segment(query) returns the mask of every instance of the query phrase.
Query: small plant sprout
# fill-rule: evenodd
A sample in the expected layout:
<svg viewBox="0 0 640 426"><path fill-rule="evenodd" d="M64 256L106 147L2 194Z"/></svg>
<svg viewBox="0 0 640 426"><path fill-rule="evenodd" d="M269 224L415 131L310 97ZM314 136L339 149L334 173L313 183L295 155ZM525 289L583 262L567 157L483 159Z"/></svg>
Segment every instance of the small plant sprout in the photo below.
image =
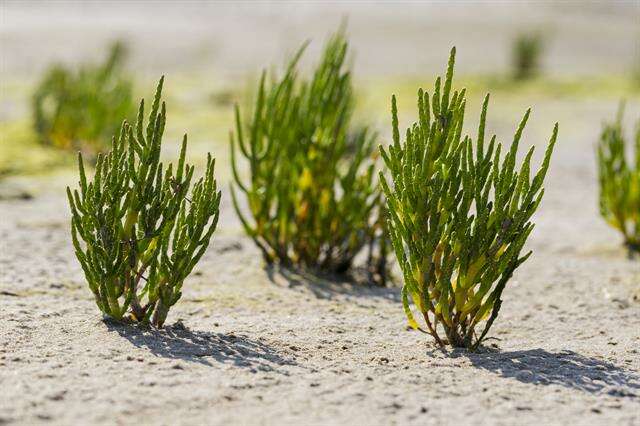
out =
<svg viewBox="0 0 640 426"><path fill-rule="evenodd" d="M109 55L104 63L83 65L76 71L57 65L49 69L33 95L32 104L35 130L41 143L63 149L80 150L94 160L97 153L108 148L110 137L117 132L122 120L131 117L135 112L131 94L131 82L123 76L122 68L126 53L125 45L118 42L111 46Z"/></svg>
<svg viewBox="0 0 640 426"><path fill-rule="evenodd" d="M104 155L98 155L94 180L88 182L81 153L79 155L79 190L67 190L72 215L71 232L76 254L98 307L107 316L120 320L127 316L134 321L162 327L169 310L181 297L183 283L207 248L218 221L220 196L214 176L214 159L208 156L205 174L192 185L194 167L185 162L187 136L184 137L177 167L172 164L165 168L159 158L166 117L165 104L160 105L163 77L158 85L146 128L143 123L144 100L140 104L135 127L124 121L118 134L112 140L111 150Z"/></svg>
<svg viewBox="0 0 640 426"><path fill-rule="evenodd" d="M357 254L368 246L367 264L384 281L386 252L381 211L381 194L374 171L375 135L366 128L351 127L354 98L350 72L343 68L348 49L343 33L339 32L330 39L310 81L301 79L296 68L305 46L293 57L282 77L267 79L266 72L262 74L253 111L245 121L236 106L236 132L231 134L232 169L235 181L232 192L234 206L246 232L261 250L267 263L278 262L285 266L299 266L319 272L344 273L350 269ZM238 152L247 160L250 174L248 181L241 179L237 160ZM246 218L239 205L237 191L245 195L251 217Z"/></svg>
<svg viewBox="0 0 640 426"><path fill-rule="evenodd" d="M418 121L406 130L405 141L401 143L395 95L392 100L393 143L386 149L380 148L390 176L391 184L380 174L388 209L388 227L391 239L404 279L402 299L410 327L429 333L441 347L447 344L475 350L485 337L500 310L502 292L513 273L532 253L522 254L523 247L534 226L530 219L542 200L543 184L557 136L557 123L547 147L541 169L531 178L532 146L518 169L516 159L520 139L529 115L527 111L518 127L511 145L503 156L503 145L494 136L487 142L485 138L485 127L489 95L484 100L476 139L462 135L466 100L465 90L453 91L452 86L455 56L455 47L451 52L444 84L438 76L432 96L420 89L418 93ZM411 300L426 327L419 326L410 305ZM445 336L439 336L438 328L443 328Z"/></svg>
<svg viewBox="0 0 640 426"><path fill-rule="evenodd" d="M540 70L540 59L545 46L544 39L541 33L537 32L525 32L517 35L513 42L512 51L512 57L514 77L517 80L525 80L536 76Z"/></svg>
<svg viewBox="0 0 640 426"><path fill-rule="evenodd" d="M631 143L625 140L622 121L625 106L621 105L616 120L611 123L606 123L600 137L597 152L600 194L599 201L601 216L613 227L622 233L625 244L631 253L640 253L640 120L636 123L635 140L635 159L626 159Z"/></svg>

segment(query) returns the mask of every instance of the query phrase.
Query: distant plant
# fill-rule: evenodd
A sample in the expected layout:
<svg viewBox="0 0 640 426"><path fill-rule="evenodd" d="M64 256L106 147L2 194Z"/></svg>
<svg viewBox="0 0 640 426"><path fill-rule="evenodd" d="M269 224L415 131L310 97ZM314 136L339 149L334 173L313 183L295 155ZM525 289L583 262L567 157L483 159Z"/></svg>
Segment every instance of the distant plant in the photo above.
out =
<svg viewBox="0 0 640 426"><path fill-rule="evenodd" d="M624 108L621 104L616 120L611 123L606 123L601 134L597 152L599 176L600 195L599 202L601 215L611 226L623 233L625 244L631 252L640 252L640 120L636 123L635 142L635 160L627 159L626 154L632 142L626 142L623 132L622 123Z"/></svg>
<svg viewBox="0 0 640 426"><path fill-rule="evenodd" d="M633 60L631 68L631 78L632 84L634 89L640 89L640 33L636 36L635 49L633 56Z"/></svg>
<svg viewBox="0 0 640 426"><path fill-rule="evenodd" d="M366 246L379 251L377 255L369 254L367 263L383 280L386 251L383 222L380 218L381 196L374 171L375 135L365 127L353 128L351 122L354 99L350 72L343 68L348 46L343 34L339 32L330 39L310 81L301 79L296 68L305 46L301 48L291 61L280 79L273 77L267 83L266 72L262 74L253 111L246 123L236 105L236 131L231 136L232 167L236 185L231 187L234 206L247 234L253 238L269 264L277 261L286 266L294 265L325 272L343 273L349 270L357 254ZM241 179L236 162L236 147L249 163L250 179L246 183ZM252 220L246 219L239 206L234 187L245 194Z"/></svg>
<svg viewBox="0 0 640 426"><path fill-rule="evenodd" d="M517 80L525 80L536 76L540 70L540 61L544 48L544 40L541 33L535 32L522 33L517 35L513 43L512 51L512 55L514 78Z"/></svg>
<svg viewBox="0 0 640 426"><path fill-rule="evenodd" d="M530 173L533 146L528 152L518 170L515 164L519 142L530 112L525 113L507 153L502 157L502 144L493 136L486 147L485 126L489 96L485 96L476 140L462 134L466 101L465 90L451 92L456 48L451 51L444 87L438 76L432 98L420 88L418 95L419 121L406 130L405 142L401 144L395 95L392 99L393 144L381 152L391 177L392 186L381 173L381 182L386 196L389 216L388 227L397 258L404 277L402 300L410 326L430 334L439 344L476 349L496 318L502 302L501 295L513 272L530 256L531 252L521 256L522 249L534 226L530 220L542 200L543 184L557 136L557 123L546 151L542 166L531 180ZM425 322L427 330L419 327L409 304L410 297ZM487 320L479 337L475 331L483 320ZM438 325L443 328L447 338L439 338Z"/></svg>
<svg viewBox="0 0 640 426"><path fill-rule="evenodd" d="M104 314L120 321L129 311L131 320L162 327L169 310L180 298L184 279L188 276L207 248L218 221L220 196L214 177L214 161L209 154L204 177L197 180L189 194L195 167L184 163L188 136L184 136L178 165L174 172L173 163L165 168L159 158L166 117L165 103L159 106L164 77L159 82L146 129L143 124L144 101L141 101L135 128L124 121L117 136L113 138L111 150L105 155L98 154L94 181L87 182L82 157L79 153L80 191L66 188L72 215L72 238L76 254L97 304Z"/></svg>
<svg viewBox="0 0 640 426"><path fill-rule="evenodd" d="M635 89L640 88L640 54L634 65L631 72L632 84L637 88Z"/></svg>
<svg viewBox="0 0 640 426"><path fill-rule="evenodd" d="M110 137L117 132L122 120L131 116L134 111L131 95L131 81L122 75L122 67L126 54L124 44L115 42L110 48L109 56L104 63L97 65L92 64L84 65L75 71L60 65L53 66L47 72L33 95L32 104L35 130L41 143L63 149L80 150L94 158L97 153L104 149L108 149Z"/></svg>

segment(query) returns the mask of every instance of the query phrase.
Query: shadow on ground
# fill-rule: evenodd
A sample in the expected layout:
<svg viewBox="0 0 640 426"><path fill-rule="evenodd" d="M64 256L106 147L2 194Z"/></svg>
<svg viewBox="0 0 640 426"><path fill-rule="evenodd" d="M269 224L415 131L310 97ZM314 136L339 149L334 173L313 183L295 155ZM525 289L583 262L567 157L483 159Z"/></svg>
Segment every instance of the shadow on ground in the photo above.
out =
<svg viewBox="0 0 640 426"><path fill-rule="evenodd" d="M137 347L146 349L156 356L193 362L211 366L211 361L216 361L222 363L232 363L236 366L264 371L278 371L279 366L296 365L294 359L282 355L265 343L241 335L214 333L188 330L180 323L166 327L161 330L123 324L109 320L104 321L110 331L116 332Z"/></svg>
<svg viewBox="0 0 640 426"><path fill-rule="evenodd" d="M558 385L591 393L597 393L604 392L612 396L637 398L640 391L640 376L605 361L587 357L571 351L564 351L556 353L549 352L541 349L518 351L479 353L466 353L465 355L475 367L487 370L496 373L505 378L513 378L523 383L539 385Z"/></svg>
<svg viewBox="0 0 640 426"><path fill-rule="evenodd" d="M310 272L303 271L272 265L264 267L272 284L285 285L291 289L304 288L312 293L316 297L320 299L333 300L337 296L348 297L358 297L383 299L399 303L400 301L400 290L391 284L387 287L372 284L368 278L366 272L357 270L351 275L344 275L314 274Z"/></svg>

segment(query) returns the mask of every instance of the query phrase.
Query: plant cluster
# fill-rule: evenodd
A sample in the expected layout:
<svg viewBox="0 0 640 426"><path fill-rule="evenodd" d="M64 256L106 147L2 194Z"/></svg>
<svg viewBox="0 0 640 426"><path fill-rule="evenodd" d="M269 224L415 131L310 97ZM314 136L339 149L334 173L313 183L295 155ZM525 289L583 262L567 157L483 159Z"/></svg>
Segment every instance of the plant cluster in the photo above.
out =
<svg viewBox="0 0 640 426"><path fill-rule="evenodd" d="M134 111L131 94L131 82L122 75L122 67L126 54L124 44L115 43L111 46L109 55L103 64L89 64L81 67L76 71L57 64L49 69L35 91L32 100L32 106L35 130L41 143L64 149L80 150L93 157L102 150L108 148L110 137L117 132L123 119L131 116Z"/></svg>
<svg viewBox="0 0 640 426"><path fill-rule="evenodd" d="M128 313L131 320L162 327L170 308L180 299L183 282L207 249L218 220L220 196L214 177L214 160L208 156L205 174L192 185L194 167L185 163L187 138L185 134L177 167L170 164L166 168L160 160L161 143L166 121L166 110L164 101L160 107L163 78L158 85L146 128L143 123L144 101L140 103L136 125L132 127L125 119L118 134L112 140L111 150L104 155L98 154L95 175L92 181L87 180L81 153L79 156L79 191L66 188L72 215L71 230L76 254L97 304L103 313L115 319L121 319Z"/></svg>
<svg viewBox="0 0 640 426"><path fill-rule="evenodd" d="M601 134L597 150L600 194L599 199L600 212L606 222L622 233L626 245L630 252L640 252L640 120L636 123L635 140L635 156L633 160L627 158L627 151L632 142L627 142L623 133L622 121L624 109L621 105L615 122L606 123Z"/></svg>
<svg viewBox="0 0 640 426"><path fill-rule="evenodd" d="M267 81L266 72L262 74L253 110L244 121L237 106L235 133L231 134L232 165L235 182L232 192L234 206L247 234L256 242L268 264L277 261L286 266L294 265L334 273L345 273L353 264L354 259L365 247L369 247L368 266L385 279L386 240L381 210L381 194L374 171L375 135L366 128L351 126L354 98L350 72L344 68L348 45L340 31L330 39L310 80L302 79L298 71L298 62L304 50L304 45L289 63L283 76ZM248 161L250 176L246 183L241 177L236 163L237 151ZM234 187L245 195L251 219L243 215Z"/></svg>
<svg viewBox="0 0 640 426"><path fill-rule="evenodd" d="M537 32L522 33L517 35L513 43L512 50L512 57L514 77L517 80L524 80L529 79L537 75L540 69L540 58L544 49L544 40L541 34Z"/></svg>
<svg viewBox="0 0 640 426"><path fill-rule="evenodd" d="M396 99L392 98L393 143L381 152L391 178L391 185L381 172L380 178L387 200L389 233L404 279L402 294L403 305L410 325L431 335L439 344L476 349L497 317L502 301L500 296L513 273L532 253L522 254L523 247L534 226L530 219L542 200L543 184L557 136L556 124L539 171L531 177L531 160L535 148L530 149L518 168L516 159L519 143L530 112L526 112L506 153L502 155L503 145L493 136L487 144L485 137L485 126L489 95L484 100L476 139L462 135L466 100L464 90L452 91L455 54L455 48L451 51L444 85L438 76L432 96L420 89L418 93L418 122L407 129L404 144L400 139ZM418 325L409 303L410 298L424 321L426 329ZM446 338L439 337L438 326L443 328ZM476 330L482 322L484 326L478 337Z"/></svg>

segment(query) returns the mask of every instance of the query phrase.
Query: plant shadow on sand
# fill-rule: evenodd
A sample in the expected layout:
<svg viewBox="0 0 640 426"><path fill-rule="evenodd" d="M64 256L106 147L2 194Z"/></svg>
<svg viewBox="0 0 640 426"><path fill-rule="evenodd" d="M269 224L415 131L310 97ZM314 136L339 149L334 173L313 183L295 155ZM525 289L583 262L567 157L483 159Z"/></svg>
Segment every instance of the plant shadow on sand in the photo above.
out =
<svg viewBox="0 0 640 426"><path fill-rule="evenodd" d="M303 288L309 291L316 297L320 299L332 300L339 296L348 298L353 297L375 298L400 303L400 289L392 285L386 287L372 284L364 271L358 269L350 275L341 275L317 273L274 265L267 265L265 269L270 281L277 285L284 285L292 289Z"/></svg>
<svg viewBox="0 0 640 426"><path fill-rule="evenodd" d="M297 365L293 358L289 358L282 355L265 343L241 335L214 333L189 330L180 323L165 327L160 330L142 326L125 324L108 319L103 321L109 330L116 332L137 347L147 349L154 355L160 357L199 363L208 366L212 366L211 360L226 364L231 362L234 366L264 371L278 371L278 367Z"/></svg>
<svg viewBox="0 0 640 426"><path fill-rule="evenodd" d="M490 352L485 348L485 352L463 354L476 367L496 373L505 378L513 378L523 383L538 385L557 385L594 394L602 392L617 397L626 397L637 398L640 391L640 376L608 362L584 356L569 350L554 353L539 349L501 352L495 351Z"/></svg>

